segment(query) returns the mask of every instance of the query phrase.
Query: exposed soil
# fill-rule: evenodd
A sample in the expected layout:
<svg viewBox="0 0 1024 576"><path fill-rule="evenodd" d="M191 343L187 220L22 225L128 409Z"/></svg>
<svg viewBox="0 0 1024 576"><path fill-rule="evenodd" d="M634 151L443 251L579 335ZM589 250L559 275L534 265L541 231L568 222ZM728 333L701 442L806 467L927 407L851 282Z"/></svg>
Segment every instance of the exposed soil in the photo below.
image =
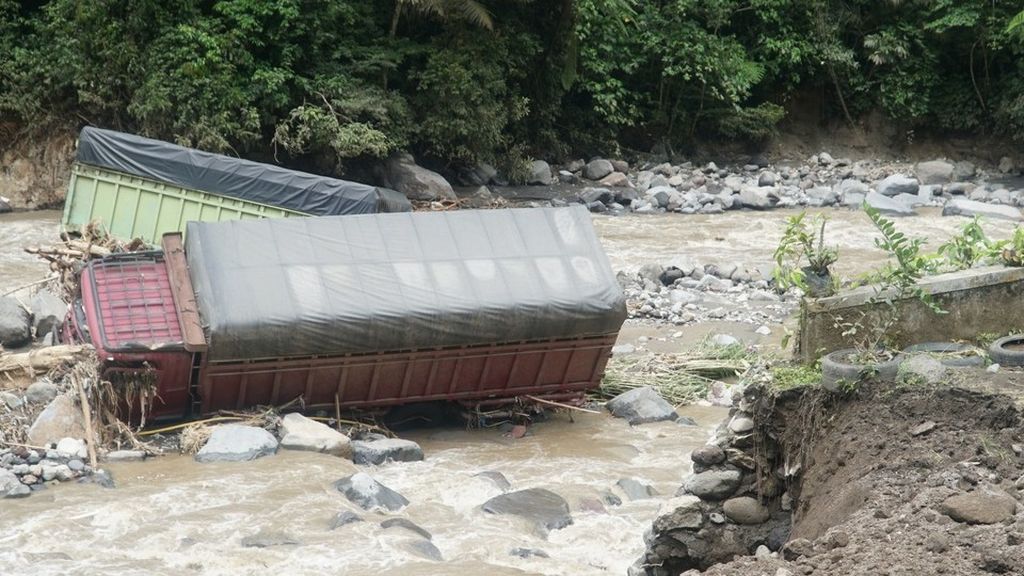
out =
<svg viewBox="0 0 1024 576"><path fill-rule="evenodd" d="M762 432L777 437L782 444L786 467L802 466L789 490L794 502L793 528L782 558L748 556L711 567L705 574L739 576L774 574L882 575L941 574L955 575L1024 574L1024 457L1021 453L1024 394L1024 374L1016 371L991 375L977 368L958 372L955 385L938 387L894 387L890 384L869 386L852 397L834 397L820 390L797 390L763 395L757 410ZM952 496L970 493L1008 495L1017 501L1015 515L993 524L969 524L954 520L944 512L943 502Z"/></svg>

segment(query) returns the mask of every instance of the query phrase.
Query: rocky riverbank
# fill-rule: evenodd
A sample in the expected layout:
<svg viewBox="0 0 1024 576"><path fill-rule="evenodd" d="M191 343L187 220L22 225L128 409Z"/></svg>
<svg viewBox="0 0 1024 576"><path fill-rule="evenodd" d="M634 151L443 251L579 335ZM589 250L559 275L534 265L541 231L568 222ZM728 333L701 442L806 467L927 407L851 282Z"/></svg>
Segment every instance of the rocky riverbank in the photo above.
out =
<svg viewBox="0 0 1024 576"><path fill-rule="evenodd" d="M965 575L1024 573L1024 435L1021 430L1024 373L1012 372L996 378L979 369L961 369L942 382L925 385L882 383L864 387L851 395L835 395L816 387L780 390L769 385L750 387L710 444L692 453L693 473L684 480L675 499L665 504L646 537L647 551L630 572L650 575L703 574L736 576L813 574L918 573Z"/></svg>

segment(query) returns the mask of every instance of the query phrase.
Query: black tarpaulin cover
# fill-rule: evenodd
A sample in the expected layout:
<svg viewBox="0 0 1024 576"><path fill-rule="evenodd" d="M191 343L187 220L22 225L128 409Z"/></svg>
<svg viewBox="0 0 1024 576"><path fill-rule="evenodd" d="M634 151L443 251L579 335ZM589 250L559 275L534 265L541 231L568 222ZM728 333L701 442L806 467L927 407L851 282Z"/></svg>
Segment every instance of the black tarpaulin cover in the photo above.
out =
<svg viewBox="0 0 1024 576"><path fill-rule="evenodd" d="M161 141L104 129L85 127L80 133L76 160L82 163L177 185L186 188L286 208L316 216L410 211L411 206L407 198L393 190L291 170L275 166L192 149Z"/></svg>
<svg viewBox="0 0 1024 576"><path fill-rule="evenodd" d="M589 212L580 207L487 210L187 223L186 254L209 344L209 359L219 361L378 352L616 334L626 316L624 296L592 227Z"/></svg>

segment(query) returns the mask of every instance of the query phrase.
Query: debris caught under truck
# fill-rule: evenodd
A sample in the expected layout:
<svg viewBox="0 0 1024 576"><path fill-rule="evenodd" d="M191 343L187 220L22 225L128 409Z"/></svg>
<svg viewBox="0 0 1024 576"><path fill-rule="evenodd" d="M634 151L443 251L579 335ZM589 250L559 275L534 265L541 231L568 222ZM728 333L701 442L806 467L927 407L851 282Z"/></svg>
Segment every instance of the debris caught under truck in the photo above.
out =
<svg viewBox="0 0 1024 576"><path fill-rule="evenodd" d="M164 236L162 251L110 257L91 262L82 272L82 297L64 330L67 337L94 344L108 376L149 378L157 387L152 416L178 418L255 405L279 405L301 396L306 407L331 406L362 408L435 400L485 402L525 395L568 397L599 385L611 349L626 314L623 294L595 235L588 213L582 207L390 214L189 224L185 242L179 233Z"/></svg>

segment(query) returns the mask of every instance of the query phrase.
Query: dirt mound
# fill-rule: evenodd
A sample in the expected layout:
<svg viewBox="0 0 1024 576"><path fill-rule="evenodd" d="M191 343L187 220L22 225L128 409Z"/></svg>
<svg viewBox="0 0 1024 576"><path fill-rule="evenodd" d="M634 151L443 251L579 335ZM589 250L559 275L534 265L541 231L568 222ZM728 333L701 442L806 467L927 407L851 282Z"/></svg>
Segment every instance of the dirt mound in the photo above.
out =
<svg viewBox="0 0 1024 576"><path fill-rule="evenodd" d="M792 532L781 557L745 557L711 567L705 574L739 576L771 574L949 574L1024 574L1024 467L1022 413L1014 397L987 391L989 375L980 370L963 374L968 383L956 387L928 388L876 385L844 399L818 390L763 393L757 401L757 419L761 432L779 439L785 467L801 466L797 481L788 488L794 503Z"/></svg>

